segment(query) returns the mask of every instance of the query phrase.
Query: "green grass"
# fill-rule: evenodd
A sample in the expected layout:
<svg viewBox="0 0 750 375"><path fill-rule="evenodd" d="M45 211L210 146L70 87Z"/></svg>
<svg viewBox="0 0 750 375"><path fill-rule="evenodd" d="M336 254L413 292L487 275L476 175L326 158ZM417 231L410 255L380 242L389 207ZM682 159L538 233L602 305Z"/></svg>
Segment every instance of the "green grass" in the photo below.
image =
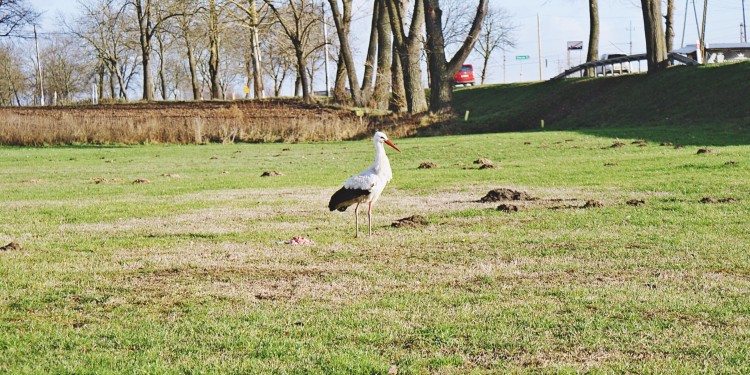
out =
<svg viewBox="0 0 750 375"><path fill-rule="evenodd" d="M674 143L698 145L725 143L730 144L746 144L750 142L750 106L747 102L747 93L750 89L750 81L743 78L750 76L750 62L714 64L695 67L677 66L655 75L637 74L610 77L578 78L542 82L483 86L456 90L453 104L462 119L466 111L470 111L470 121L441 126L442 130L448 128L454 134L492 132L539 129L544 119L546 129L565 130L573 129L600 135L630 137L624 130L641 127L667 127L684 129L684 134L671 134ZM645 133L654 141L662 141L660 130ZM701 131L707 124L712 128L711 132ZM728 132L740 138L726 137ZM425 134L431 129L424 129Z"/></svg>
<svg viewBox="0 0 750 375"><path fill-rule="evenodd" d="M749 145L737 144L746 131L729 126L719 134L709 126L692 125L697 140L684 148L663 147L651 139L670 142L685 136L682 127L622 127L594 133L579 131L553 131L404 139L394 140L403 153L389 153L395 177L374 209L374 237L353 239L353 213L328 213L327 199L347 177L367 167L372 160L371 142L183 146L0 148L0 242L18 241L24 249L0 251L0 373L386 373L393 364L401 373L615 372L638 373L750 373L750 255ZM526 191L540 200L519 203L520 213L495 211L496 203L476 203L488 190L502 187ZM427 216L431 224L420 228L390 228L391 221L415 214ZM278 243L300 234L315 240L316 246L294 247ZM716 154L696 155L697 145L714 136ZM479 170L472 162L482 156L497 162L499 169ZM735 203L702 204L700 198L737 198ZM603 208L577 209L589 198L603 202ZM282 177L260 178L267 169L282 172ZM438 164L438 169L417 169L424 160ZM624 202L642 198L647 204L635 208ZM650 140L645 148L630 143L637 139ZM147 184L132 184L137 177L152 181ZM626 146L609 148L616 140Z"/></svg>

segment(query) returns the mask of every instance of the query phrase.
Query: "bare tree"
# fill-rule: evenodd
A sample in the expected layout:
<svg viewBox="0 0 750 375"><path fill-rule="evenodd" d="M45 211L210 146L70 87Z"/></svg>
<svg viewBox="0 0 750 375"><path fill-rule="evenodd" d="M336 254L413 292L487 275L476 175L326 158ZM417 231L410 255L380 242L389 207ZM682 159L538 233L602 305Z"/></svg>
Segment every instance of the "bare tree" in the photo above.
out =
<svg viewBox="0 0 750 375"><path fill-rule="evenodd" d="M182 8L178 8L179 15L175 18L176 27L174 31L178 38L183 41L188 65L187 69L190 79L193 100L199 100L201 97L201 88L198 79L195 45L195 40L197 32L196 19L195 14L197 14L199 5L196 0L178 1L178 5Z"/></svg>
<svg viewBox="0 0 750 375"><path fill-rule="evenodd" d="M482 29L473 49L482 57L481 84L485 83L488 63L493 52L498 49L504 50L515 47L515 42L513 36L513 32L516 28L511 22L511 18L506 11L502 8L490 6L484 19Z"/></svg>
<svg viewBox="0 0 750 375"><path fill-rule="evenodd" d="M42 60L46 62L46 68L44 72L45 91L52 93L56 93L58 99L58 103L69 103L73 101L77 95L83 94L87 93L85 85L93 64L96 62L80 58L86 54L73 38L58 37L42 49L41 54Z"/></svg>
<svg viewBox="0 0 750 375"><path fill-rule="evenodd" d="M15 32L25 26L33 24L38 19L39 15L26 0L0 0L0 37L5 37L14 35Z"/></svg>
<svg viewBox="0 0 750 375"><path fill-rule="evenodd" d="M249 44L250 48L250 53L251 63L249 67L252 72L253 91L255 98L262 98L264 89L261 62L261 55L259 39L260 34L265 22L264 10L265 6L258 7L255 0L247 0L244 2L233 0L230 2L235 5L241 12L245 16L241 24L249 29L251 39Z"/></svg>
<svg viewBox="0 0 750 375"><path fill-rule="evenodd" d="M61 20L64 28L70 33L82 39L94 50L95 54L107 71L109 76L110 95L113 99L118 98L128 99L128 91L129 81L134 72L132 68L135 62L139 61L134 54L134 50L129 47L128 41L133 40L128 28L129 20L123 10L123 4L108 0L78 1L82 11L73 21L72 25L66 19ZM103 92L103 81L100 79L100 92Z"/></svg>
<svg viewBox="0 0 750 375"><path fill-rule="evenodd" d="M661 0L641 0L646 42L648 71L649 74L657 73L667 68L668 64L668 60L665 35L662 27L661 4Z"/></svg>
<svg viewBox="0 0 750 375"><path fill-rule="evenodd" d="M428 49L430 50L428 57L431 85L430 110L437 113L452 112L452 103L453 77L473 48L479 34L488 6L488 0L479 0L473 23L461 47L448 62L446 58L445 45L442 33L442 11L438 0L424 0L426 33Z"/></svg>
<svg viewBox="0 0 750 375"><path fill-rule="evenodd" d="M283 84L287 76L295 68L295 56L291 52L293 49L289 42L288 38L282 37L282 32L272 32L268 33L268 38L260 45L264 55L268 57L263 67L265 73L273 79L273 96L280 96Z"/></svg>
<svg viewBox="0 0 750 375"><path fill-rule="evenodd" d="M21 54L12 44L0 44L0 106L10 106L15 102L17 106L21 106L21 95L27 89L26 82L21 66Z"/></svg>
<svg viewBox="0 0 750 375"><path fill-rule="evenodd" d="M315 102L310 89L307 73L307 68L306 55L314 48L310 46L310 35L314 30L316 25L320 22L320 18L317 14L317 8L311 0L264 0L274 14L285 35L287 36L293 47L297 68L297 77L302 93L304 103L311 104Z"/></svg>
<svg viewBox="0 0 750 375"><path fill-rule="evenodd" d="M181 15L168 7L169 4L165 1L155 0L129 0L127 4L134 6L138 26L140 47L142 56L141 57L143 85L143 94L142 98L149 101L154 99L154 85L153 74L151 66L152 41L155 35L162 31L161 27L168 19Z"/></svg>
<svg viewBox="0 0 750 375"><path fill-rule="evenodd" d="M223 10L223 5L214 0L208 0L207 9L208 13L207 26L209 45L209 61L208 66L210 81L211 99L222 99L223 95L221 87L220 76L221 52L221 35L220 14Z"/></svg>

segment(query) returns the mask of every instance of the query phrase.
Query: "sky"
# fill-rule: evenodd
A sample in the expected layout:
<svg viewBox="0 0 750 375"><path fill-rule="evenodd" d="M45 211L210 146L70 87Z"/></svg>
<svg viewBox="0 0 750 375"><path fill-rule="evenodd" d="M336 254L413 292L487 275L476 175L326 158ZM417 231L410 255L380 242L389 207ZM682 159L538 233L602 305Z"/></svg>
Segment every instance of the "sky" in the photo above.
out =
<svg viewBox="0 0 750 375"><path fill-rule="evenodd" d="M589 30L588 0L489 0L490 6L505 9L517 27L515 34L516 46L513 50L495 52L488 66L487 83L506 83L547 79L553 77L566 68L569 59L573 66L585 60ZM639 0L599 0L600 26L599 53L631 53L645 53L645 40ZM743 21L743 0L713 0L708 2L706 22L706 41L708 43L740 42L740 25ZM675 0L675 48L696 42L698 35L694 5L697 12L698 23L702 21L703 0ZM43 12L42 28L46 31L54 31L56 14L76 12L74 2L67 0L29 0L35 8ZM370 5L368 0L359 0L360 6L355 8L355 25L363 25L361 31L354 27L352 45L366 45L356 52L362 66L368 37ZM567 52L567 41L583 41L583 50ZM474 52L466 61L473 64L477 73L482 63L478 55ZM750 0L744 7L750 18ZM516 56L529 56L524 60L519 60ZM537 19L539 23L540 39L537 32ZM541 42L541 60L539 52L539 38ZM321 78L315 82L325 82Z"/></svg>

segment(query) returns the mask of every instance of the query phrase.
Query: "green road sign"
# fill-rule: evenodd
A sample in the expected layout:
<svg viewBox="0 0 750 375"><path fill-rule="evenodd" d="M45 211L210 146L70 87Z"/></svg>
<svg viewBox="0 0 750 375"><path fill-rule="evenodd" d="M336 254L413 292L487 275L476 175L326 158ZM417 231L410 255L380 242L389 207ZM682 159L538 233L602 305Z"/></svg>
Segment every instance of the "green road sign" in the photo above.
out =
<svg viewBox="0 0 750 375"><path fill-rule="evenodd" d="M529 59L529 55L519 55L515 57L517 61L518 60L524 60Z"/></svg>

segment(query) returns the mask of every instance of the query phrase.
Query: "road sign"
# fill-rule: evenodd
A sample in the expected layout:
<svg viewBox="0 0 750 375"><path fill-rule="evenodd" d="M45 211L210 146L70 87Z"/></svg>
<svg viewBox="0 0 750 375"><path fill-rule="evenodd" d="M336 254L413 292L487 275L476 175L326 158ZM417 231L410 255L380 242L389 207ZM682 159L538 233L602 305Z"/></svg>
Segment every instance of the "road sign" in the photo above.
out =
<svg viewBox="0 0 750 375"><path fill-rule="evenodd" d="M519 55L515 57L517 61L518 60L524 60L529 59L529 55Z"/></svg>
<svg viewBox="0 0 750 375"><path fill-rule="evenodd" d="M582 50L583 46L583 41L568 41L567 44L567 49L570 50Z"/></svg>

